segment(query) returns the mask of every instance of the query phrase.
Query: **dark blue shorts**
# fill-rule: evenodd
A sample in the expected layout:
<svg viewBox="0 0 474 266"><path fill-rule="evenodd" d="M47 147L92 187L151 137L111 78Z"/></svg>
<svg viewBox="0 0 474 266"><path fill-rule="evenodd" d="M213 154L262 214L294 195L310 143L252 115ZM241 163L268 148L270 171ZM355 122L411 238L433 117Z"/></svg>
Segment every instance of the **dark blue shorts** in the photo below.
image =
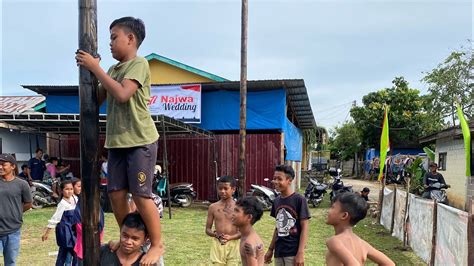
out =
<svg viewBox="0 0 474 266"><path fill-rule="evenodd" d="M152 187L157 156L157 140L156 142L142 146L127 148L119 148L109 149L108 154L108 165L107 188L108 192L123 190L125 189L129 191L132 195L150 198L152 197Z"/></svg>

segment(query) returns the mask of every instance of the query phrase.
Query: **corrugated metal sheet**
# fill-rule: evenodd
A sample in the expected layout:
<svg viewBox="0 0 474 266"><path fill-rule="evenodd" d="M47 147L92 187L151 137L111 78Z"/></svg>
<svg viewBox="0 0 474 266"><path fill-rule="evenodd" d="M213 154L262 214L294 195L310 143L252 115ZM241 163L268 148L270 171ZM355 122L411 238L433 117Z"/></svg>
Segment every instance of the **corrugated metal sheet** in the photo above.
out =
<svg viewBox="0 0 474 266"><path fill-rule="evenodd" d="M216 187L216 165L217 167L217 176L230 175L238 178L239 134L227 134L223 135L215 135L215 139L191 136L189 137L167 136L167 148L170 183L189 182L193 184L200 200L217 200ZM247 134L247 158L246 186L248 191L250 184L267 185L263 178L272 178L275 165L280 164L281 140L280 132L269 134ZM71 163L71 169L75 175L79 175L80 168L79 155L79 139L77 135L61 136L61 155L65 161ZM59 140L50 140L48 148L52 156L59 156ZM163 138L159 140L158 161L163 159ZM100 143L103 144L103 138Z"/></svg>
<svg viewBox="0 0 474 266"><path fill-rule="evenodd" d="M246 141L246 189L250 189L250 184L256 184L267 185L263 178L272 178L273 176L275 166L280 163L281 141L281 137L280 133L276 133L272 134L248 134ZM219 176L228 175L238 177L238 161L240 140L238 134L232 134L230 135L216 135L217 147L217 151L219 160L218 167L218 172Z"/></svg>
<svg viewBox="0 0 474 266"><path fill-rule="evenodd" d="M197 195L198 199L203 200L213 199L215 192L215 169L214 140L209 138L187 137L167 137L167 151L169 179L171 183L188 182L192 183ZM163 138L160 138L159 144L158 159L161 161L163 157Z"/></svg>
<svg viewBox="0 0 474 266"><path fill-rule="evenodd" d="M9 114L12 113L35 112L34 108L45 100L45 96L0 96L0 113L5 113Z"/></svg>

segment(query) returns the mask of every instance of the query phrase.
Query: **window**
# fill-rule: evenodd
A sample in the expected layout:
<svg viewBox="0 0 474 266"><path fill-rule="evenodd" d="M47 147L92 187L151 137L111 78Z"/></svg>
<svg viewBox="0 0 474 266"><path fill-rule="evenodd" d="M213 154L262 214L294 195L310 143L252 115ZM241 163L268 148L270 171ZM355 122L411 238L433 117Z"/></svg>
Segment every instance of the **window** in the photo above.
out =
<svg viewBox="0 0 474 266"><path fill-rule="evenodd" d="M440 170L444 170L442 171L446 170L447 153L445 152L443 153L439 153L438 158L438 169Z"/></svg>

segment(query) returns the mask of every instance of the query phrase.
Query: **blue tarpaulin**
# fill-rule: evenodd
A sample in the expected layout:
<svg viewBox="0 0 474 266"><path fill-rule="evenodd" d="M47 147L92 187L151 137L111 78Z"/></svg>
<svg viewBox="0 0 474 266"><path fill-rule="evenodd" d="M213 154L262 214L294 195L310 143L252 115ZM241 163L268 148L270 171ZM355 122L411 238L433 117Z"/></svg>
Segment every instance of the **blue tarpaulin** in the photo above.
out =
<svg viewBox="0 0 474 266"><path fill-rule="evenodd" d="M48 95L46 98L46 109L47 113L56 113L75 114L80 114L79 101L79 96L66 96ZM106 114L106 106L105 101L99 110L101 114Z"/></svg>
<svg viewBox="0 0 474 266"><path fill-rule="evenodd" d="M247 122L246 126L247 130L278 130L284 132L284 142L286 149L286 160L301 161L302 157L302 144L303 140L301 130L288 120L285 114L286 102L286 93L284 89L277 90L250 92L247 93ZM231 91L219 90L221 91L203 92L202 97L202 116L201 124L195 125L205 129L214 131L221 130L240 130L240 93L237 91Z"/></svg>
<svg viewBox="0 0 474 266"><path fill-rule="evenodd" d="M286 149L286 160L301 161L302 157L302 145L303 139L301 130L288 120L285 113L286 107L286 90L282 89L262 91L253 91L247 93L247 130L276 130L284 132L284 142ZM220 91L203 91L201 107L202 105L201 124L192 124L210 131L231 131L240 129L240 93L237 91L218 90ZM48 95L46 98L46 107L48 113L64 113L75 114L79 113L79 100L78 96L60 96ZM99 110L101 114L106 114L106 104L104 103Z"/></svg>

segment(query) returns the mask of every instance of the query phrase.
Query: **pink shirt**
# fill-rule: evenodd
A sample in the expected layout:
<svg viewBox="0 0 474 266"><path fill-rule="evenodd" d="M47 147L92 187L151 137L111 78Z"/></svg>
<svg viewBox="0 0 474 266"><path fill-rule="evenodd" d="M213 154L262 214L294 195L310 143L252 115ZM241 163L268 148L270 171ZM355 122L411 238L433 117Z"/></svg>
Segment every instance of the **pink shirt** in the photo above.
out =
<svg viewBox="0 0 474 266"><path fill-rule="evenodd" d="M46 166L47 169L51 175L52 178L56 178L56 166L53 164L52 163L48 163Z"/></svg>

